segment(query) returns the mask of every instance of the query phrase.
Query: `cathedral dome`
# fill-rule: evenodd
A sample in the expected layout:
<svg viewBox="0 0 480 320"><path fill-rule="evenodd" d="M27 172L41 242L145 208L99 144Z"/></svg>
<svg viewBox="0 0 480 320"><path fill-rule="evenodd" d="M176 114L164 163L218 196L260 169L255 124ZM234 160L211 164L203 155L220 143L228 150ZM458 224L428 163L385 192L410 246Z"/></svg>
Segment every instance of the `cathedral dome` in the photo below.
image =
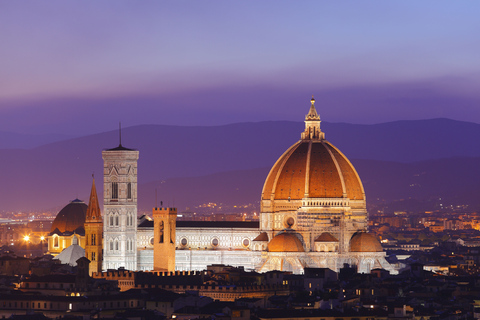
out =
<svg viewBox="0 0 480 320"><path fill-rule="evenodd" d="M54 232L57 228L61 233L68 231L73 232L79 227L83 228L85 223L86 213L88 207L82 200L75 199L63 208L57 215L52 224L51 232Z"/></svg>
<svg viewBox="0 0 480 320"><path fill-rule="evenodd" d="M352 237L350 241L350 252L383 252L383 248L380 243L374 235L368 233L362 232L356 232Z"/></svg>
<svg viewBox="0 0 480 320"><path fill-rule="evenodd" d="M360 179L355 169L348 159L334 146L324 138L324 134L320 129L320 119L314 107L314 98L310 111L305 120L306 128L299 141L292 146L279 158L270 171L265 182L262 193L262 200L301 200L305 198L347 198L351 200L365 200L364 190Z"/></svg>
<svg viewBox="0 0 480 320"><path fill-rule="evenodd" d="M304 252L304 248L302 243L296 235L292 233L282 233L275 236L268 244L268 252Z"/></svg>
<svg viewBox="0 0 480 320"><path fill-rule="evenodd" d="M350 162L339 150L326 140L315 141L309 140L300 140L291 147L280 157L272 168L265 182L262 194L262 200L300 200L304 198L348 198L352 200L364 200L364 190L360 179L356 171Z"/></svg>

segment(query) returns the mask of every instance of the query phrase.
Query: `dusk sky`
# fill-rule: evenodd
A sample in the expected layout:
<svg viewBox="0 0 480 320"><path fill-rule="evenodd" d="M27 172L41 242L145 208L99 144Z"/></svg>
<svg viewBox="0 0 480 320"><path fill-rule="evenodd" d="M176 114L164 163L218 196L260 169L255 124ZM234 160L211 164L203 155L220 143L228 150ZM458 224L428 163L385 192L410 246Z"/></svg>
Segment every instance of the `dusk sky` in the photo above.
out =
<svg viewBox="0 0 480 320"><path fill-rule="evenodd" d="M472 1L129 1L63 1L0 1L0 130L22 133L57 133L77 135L115 130L120 120L125 127L140 124L212 125L249 121L282 120L301 121L308 110L310 95L314 95L323 121L367 124L406 119L448 118L480 123L480 2Z"/></svg>

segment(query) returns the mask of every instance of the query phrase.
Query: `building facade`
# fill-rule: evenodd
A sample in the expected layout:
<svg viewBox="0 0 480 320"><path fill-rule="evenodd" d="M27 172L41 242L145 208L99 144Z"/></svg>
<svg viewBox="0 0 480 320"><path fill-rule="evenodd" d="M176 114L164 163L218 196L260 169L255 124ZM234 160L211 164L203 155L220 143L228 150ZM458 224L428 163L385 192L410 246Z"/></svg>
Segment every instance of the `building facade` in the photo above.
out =
<svg viewBox="0 0 480 320"><path fill-rule="evenodd" d="M139 155L138 151L126 148L120 144L117 148L110 149L102 151L102 156L104 163L104 215L103 232L104 240L103 269L116 269L123 267L129 270L137 270L137 163Z"/></svg>
<svg viewBox="0 0 480 320"><path fill-rule="evenodd" d="M272 270L290 271L294 273L303 273L304 267L317 268L328 268L337 271L346 263L357 266L358 272L368 272L375 268L383 268L395 272L385 259L385 254L378 240L372 235L367 233L367 215L365 194L361 180L352 164L338 149L325 139L325 133L321 131L320 125L321 121L315 107L315 101L312 97L309 111L305 118L305 129L300 136L300 140L288 149L275 163L266 179L261 196L261 209L260 222L200 222L178 221L176 225L176 270L202 270L212 264L226 264L264 272ZM153 221L144 218L139 225L139 261L138 270L153 270L155 240Z"/></svg>
<svg viewBox="0 0 480 320"><path fill-rule="evenodd" d="M153 219L144 215L137 220L137 162L140 152L120 146L103 151L104 169L103 270L123 268L130 270L160 270L173 271L205 270L208 265L223 264L264 272L273 270L290 271L294 273L303 273L304 268L329 268L338 272L345 263L356 266L358 271L367 273L374 268L382 268L395 272L385 259L385 252L377 239L367 232L367 221L366 198L361 180L349 159L327 140L320 127L321 121L312 98L309 111L305 118L305 129L300 135L300 140L285 151L272 167L265 181L261 196L261 213L259 222L238 222L174 221L175 208L154 208Z"/></svg>

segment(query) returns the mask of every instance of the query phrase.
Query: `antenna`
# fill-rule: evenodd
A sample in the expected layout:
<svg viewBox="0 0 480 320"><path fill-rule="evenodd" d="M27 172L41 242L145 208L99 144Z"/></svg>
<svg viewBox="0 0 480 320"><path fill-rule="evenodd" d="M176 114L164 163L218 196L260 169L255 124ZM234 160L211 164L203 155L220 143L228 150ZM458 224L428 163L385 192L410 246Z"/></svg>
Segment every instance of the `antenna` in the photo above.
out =
<svg viewBox="0 0 480 320"><path fill-rule="evenodd" d="M122 146L121 141L121 122L119 122L119 146Z"/></svg>

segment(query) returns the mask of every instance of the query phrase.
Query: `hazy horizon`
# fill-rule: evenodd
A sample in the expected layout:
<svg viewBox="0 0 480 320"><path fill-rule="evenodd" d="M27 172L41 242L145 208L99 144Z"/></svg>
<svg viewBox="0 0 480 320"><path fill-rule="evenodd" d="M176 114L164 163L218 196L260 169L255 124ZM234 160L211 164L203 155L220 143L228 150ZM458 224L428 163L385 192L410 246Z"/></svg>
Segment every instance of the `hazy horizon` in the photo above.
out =
<svg viewBox="0 0 480 320"><path fill-rule="evenodd" d="M400 120L443 118L480 123L480 70L478 33L480 24L477 14L480 3L439 1L378 1L292 2L288 1L196 2L174 2L142 1L142 5L128 1L103 2L57 1L40 2L27 0L20 2L4 2L0 4L0 36L2 43L0 66L0 131L24 133L82 135L88 132L102 132L115 129L120 121L127 127L140 124L209 125L272 120L302 121L308 109L310 96L314 95L323 121L371 124Z"/></svg>

